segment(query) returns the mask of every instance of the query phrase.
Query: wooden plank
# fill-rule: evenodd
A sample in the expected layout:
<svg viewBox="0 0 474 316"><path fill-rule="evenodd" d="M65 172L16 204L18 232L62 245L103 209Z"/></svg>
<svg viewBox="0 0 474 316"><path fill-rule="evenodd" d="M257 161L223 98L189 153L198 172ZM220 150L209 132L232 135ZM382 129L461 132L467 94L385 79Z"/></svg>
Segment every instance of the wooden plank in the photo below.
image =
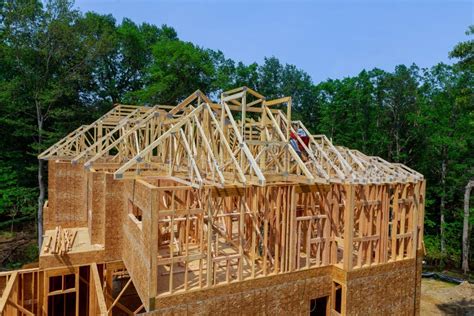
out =
<svg viewBox="0 0 474 316"><path fill-rule="evenodd" d="M283 103L287 103L291 101L291 98L289 97L282 97L284 98L280 98L272 100L266 101L265 99L264 104L266 106L270 106L279 104Z"/></svg>
<svg viewBox="0 0 474 316"><path fill-rule="evenodd" d="M169 114L173 115L178 113L178 112L182 110L198 97L203 93L197 89L195 92L188 96L188 97L175 107L169 111Z"/></svg>
<svg viewBox="0 0 474 316"><path fill-rule="evenodd" d="M399 205L398 201L399 197L399 186L397 183L394 187L393 200L392 208L392 212L391 241L391 249L391 260L393 261L397 260L397 243L398 227L399 209Z"/></svg>
<svg viewBox="0 0 474 316"><path fill-rule="evenodd" d="M223 102L225 102L233 100L243 98L241 97L245 96L246 92L244 91L237 93L227 96L226 96L223 98L222 99Z"/></svg>
<svg viewBox="0 0 474 316"><path fill-rule="evenodd" d="M10 275L10 276L7 283L2 295L2 297L0 299L0 312L3 312L5 308L5 306L12 291L17 279L18 273L18 271L13 271Z"/></svg>
<svg viewBox="0 0 474 316"><path fill-rule="evenodd" d="M109 307L107 311L107 313L110 313L115 305L116 305L122 296L125 291L131 283L132 282L132 278L130 277L126 284L121 290L113 302ZM100 302L99 300L99 304L100 306ZM105 301L104 302L105 304Z"/></svg>
<svg viewBox="0 0 474 316"><path fill-rule="evenodd" d="M99 310L98 314L102 316L106 316L108 311L106 305L104 296L102 291L102 287L100 283L100 279L98 271L98 268L96 263L94 263L90 265L90 272L93 279L93 283L90 285L94 287L93 291L95 297L97 300L98 306L97 306Z"/></svg>
<svg viewBox="0 0 474 316"><path fill-rule="evenodd" d="M22 306L13 301L14 300L8 299L7 303L12 305L13 306L21 312L27 315L35 316L34 315L34 313L33 313Z"/></svg>
<svg viewBox="0 0 474 316"><path fill-rule="evenodd" d="M406 233L406 219L407 221L406 214L406 210L407 206L405 203L401 205L400 228L400 234L398 235L402 235ZM405 256L405 239L403 238L399 239L400 244L398 256L399 259L403 259ZM408 184L404 184L402 191L401 189L402 195L402 199L406 199L407 189Z"/></svg>
<svg viewBox="0 0 474 316"><path fill-rule="evenodd" d="M343 262L343 266L346 271L352 271L353 251L353 240L354 220L355 190L354 185L343 185L346 193L346 206L344 210L344 243Z"/></svg>

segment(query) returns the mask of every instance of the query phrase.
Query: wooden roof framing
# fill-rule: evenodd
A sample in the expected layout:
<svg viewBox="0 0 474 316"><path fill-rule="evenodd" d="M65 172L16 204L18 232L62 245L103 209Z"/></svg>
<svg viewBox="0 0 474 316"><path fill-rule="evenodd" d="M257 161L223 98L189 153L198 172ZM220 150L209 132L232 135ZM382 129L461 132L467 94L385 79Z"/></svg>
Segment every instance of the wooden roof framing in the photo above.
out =
<svg viewBox="0 0 474 316"><path fill-rule="evenodd" d="M189 96L176 106L156 106L152 107L125 105L116 105L113 109L91 124L80 127L39 155L39 159L62 159L84 164L85 168L106 169L114 173L116 179L143 177L171 179L196 188L206 185L222 187L228 185L260 185L283 182L308 183L374 183L415 182L423 179L422 175L404 165L390 163L379 157L372 157L344 147L336 146L324 135L311 135L301 121L291 121L291 97L268 100L262 95L246 86L223 92L218 103L213 102L199 90ZM290 144L291 133L307 155L304 160ZM297 133L300 128L310 136L307 146Z"/></svg>

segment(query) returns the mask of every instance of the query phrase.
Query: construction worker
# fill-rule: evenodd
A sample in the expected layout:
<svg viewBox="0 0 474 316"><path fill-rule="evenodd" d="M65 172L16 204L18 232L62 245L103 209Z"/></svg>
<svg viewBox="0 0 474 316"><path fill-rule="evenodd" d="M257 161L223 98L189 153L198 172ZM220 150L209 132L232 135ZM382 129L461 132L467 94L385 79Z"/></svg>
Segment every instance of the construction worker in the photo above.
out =
<svg viewBox="0 0 474 316"><path fill-rule="evenodd" d="M290 134L290 144L299 156L301 157L301 152L297 139L296 135L292 132Z"/></svg>

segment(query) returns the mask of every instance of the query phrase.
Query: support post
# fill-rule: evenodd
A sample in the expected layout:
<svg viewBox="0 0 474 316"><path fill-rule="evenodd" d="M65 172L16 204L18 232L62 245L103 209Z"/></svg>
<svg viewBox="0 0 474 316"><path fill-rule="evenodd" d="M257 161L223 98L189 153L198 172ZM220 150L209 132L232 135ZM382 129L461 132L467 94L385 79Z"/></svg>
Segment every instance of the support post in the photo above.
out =
<svg viewBox="0 0 474 316"><path fill-rule="evenodd" d="M17 280L18 272L16 271L14 271L10 276L7 283L2 295L0 298L0 312L4 313L3 312L5 308L5 306L12 291Z"/></svg>
<svg viewBox="0 0 474 316"><path fill-rule="evenodd" d="M352 270L353 252L353 240L354 220L355 190L354 185L350 184L345 185L346 198L346 202L344 216L344 243L343 262L343 266L344 270L348 271Z"/></svg>

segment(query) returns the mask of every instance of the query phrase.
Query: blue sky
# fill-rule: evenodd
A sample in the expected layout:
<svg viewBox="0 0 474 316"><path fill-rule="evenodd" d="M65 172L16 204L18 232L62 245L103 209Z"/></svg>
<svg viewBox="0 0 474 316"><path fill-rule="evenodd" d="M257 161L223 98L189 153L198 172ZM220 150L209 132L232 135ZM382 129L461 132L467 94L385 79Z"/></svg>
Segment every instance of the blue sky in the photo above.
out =
<svg viewBox="0 0 474 316"><path fill-rule="evenodd" d="M100 13L111 13L119 21L127 17L138 23L146 22L158 25L166 24L175 28L180 38L204 47L223 51L227 57L249 64L253 62L262 63L265 56L275 56L285 63L293 64L309 73L315 83L330 78L340 78L357 74L363 69L381 68L390 71L398 64L408 64L415 63L421 67L429 67L441 61L451 63L447 54L456 43L469 38L464 34L469 24L474 24L474 1L439 0L425 1L356 0L348 1L294 1L268 0L242 1L192 0L188 1L114 0L76 0L76 6L83 11L94 11Z"/></svg>

